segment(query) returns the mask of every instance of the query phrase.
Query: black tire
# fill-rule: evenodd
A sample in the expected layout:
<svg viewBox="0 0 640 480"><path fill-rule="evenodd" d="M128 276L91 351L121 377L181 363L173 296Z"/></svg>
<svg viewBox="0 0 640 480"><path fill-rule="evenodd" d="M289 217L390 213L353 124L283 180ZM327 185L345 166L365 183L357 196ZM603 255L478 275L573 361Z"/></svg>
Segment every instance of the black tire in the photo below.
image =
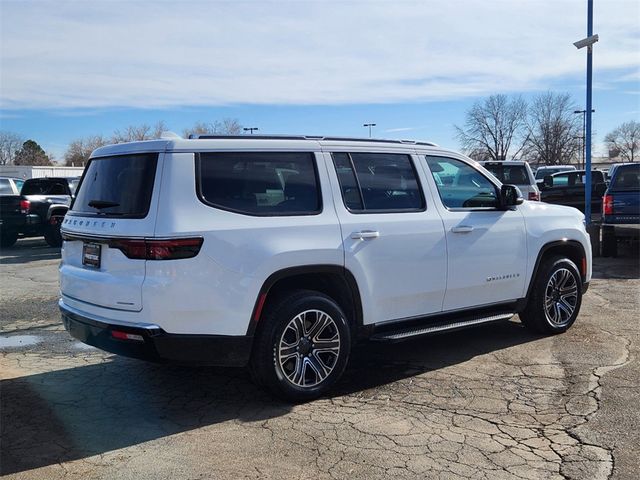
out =
<svg viewBox="0 0 640 480"><path fill-rule="evenodd" d="M341 376L347 364L351 346L351 336L347 318L337 303L331 298L319 292L307 290L297 290L280 298L267 307L260 320L258 332L255 339L250 364L251 373L255 381L283 399L296 402L312 400L327 392ZM318 326L319 330L314 332L314 327L324 322L324 326ZM327 348L319 349L317 344L321 344ZM304 330L304 334L298 333Z"/></svg>
<svg viewBox="0 0 640 480"><path fill-rule="evenodd" d="M10 230L8 231L0 231L0 247L7 248L13 246L17 242L18 236L18 232Z"/></svg>
<svg viewBox="0 0 640 480"><path fill-rule="evenodd" d="M48 245L56 248L61 247L62 243L62 238L60 230L60 225L56 224L57 225L48 225L45 230L44 235L45 240Z"/></svg>
<svg viewBox="0 0 640 480"><path fill-rule="evenodd" d="M537 333L550 334L556 334L564 332L574 323L579 313L582 297L582 280L577 267L570 259L560 256L551 256L542 260L538 273L534 279L530 298L524 311L519 314L522 323L529 329Z"/></svg>
<svg viewBox="0 0 640 480"><path fill-rule="evenodd" d="M615 234L615 229L612 227L608 227L604 226L606 227L602 227L601 254L604 257L617 257L617 240Z"/></svg>

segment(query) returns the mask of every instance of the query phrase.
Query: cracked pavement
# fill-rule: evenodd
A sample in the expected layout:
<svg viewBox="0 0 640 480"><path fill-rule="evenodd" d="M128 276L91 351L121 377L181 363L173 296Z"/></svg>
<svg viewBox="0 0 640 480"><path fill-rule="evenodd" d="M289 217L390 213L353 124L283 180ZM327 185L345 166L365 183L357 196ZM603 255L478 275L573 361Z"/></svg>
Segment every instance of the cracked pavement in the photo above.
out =
<svg viewBox="0 0 640 480"><path fill-rule="evenodd" d="M64 332L57 309L57 268L59 254L39 240L20 240L15 248L1 252L0 341L1 458L0 472L9 479L216 478L328 478L373 479L379 478L490 479L634 479L640 477L640 408L638 351L640 343L640 267L637 248L616 259L595 258L594 277L575 326L562 336L544 337L528 333L516 320L393 345L370 344L356 347L342 381L331 396L299 406L277 401L252 384L244 369L199 368L159 365L118 357L78 343Z"/></svg>

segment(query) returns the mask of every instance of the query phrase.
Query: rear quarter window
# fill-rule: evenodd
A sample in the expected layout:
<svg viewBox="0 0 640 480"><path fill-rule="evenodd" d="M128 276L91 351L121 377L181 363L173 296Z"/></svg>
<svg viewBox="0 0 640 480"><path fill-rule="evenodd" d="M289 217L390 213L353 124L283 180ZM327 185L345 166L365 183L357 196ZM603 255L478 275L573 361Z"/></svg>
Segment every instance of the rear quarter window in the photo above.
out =
<svg viewBox="0 0 640 480"><path fill-rule="evenodd" d="M196 155L196 178L198 195L201 201L209 206L242 214L260 216L310 215L320 213L322 205L314 155L309 152L204 152Z"/></svg>
<svg viewBox="0 0 640 480"><path fill-rule="evenodd" d="M147 153L145 154L122 155L92 159L89 163L78 187L77 194L71 212L94 216L140 218L144 218L148 213L152 196L158 157L158 153Z"/></svg>

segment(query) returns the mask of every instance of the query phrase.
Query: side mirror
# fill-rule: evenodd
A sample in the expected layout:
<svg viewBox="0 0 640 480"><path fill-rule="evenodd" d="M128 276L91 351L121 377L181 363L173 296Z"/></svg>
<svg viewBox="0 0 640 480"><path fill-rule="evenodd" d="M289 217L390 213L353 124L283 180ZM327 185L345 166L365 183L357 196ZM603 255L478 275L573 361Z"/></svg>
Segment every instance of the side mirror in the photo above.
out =
<svg viewBox="0 0 640 480"><path fill-rule="evenodd" d="M501 201L501 206L504 208L509 208L518 205L522 204L524 200L522 194L520 190L517 186L513 185L502 185L500 193Z"/></svg>
<svg viewBox="0 0 640 480"><path fill-rule="evenodd" d="M548 188L553 187L553 177L550 175L546 175L548 176L545 176L543 181L543 185Z"/></svg>

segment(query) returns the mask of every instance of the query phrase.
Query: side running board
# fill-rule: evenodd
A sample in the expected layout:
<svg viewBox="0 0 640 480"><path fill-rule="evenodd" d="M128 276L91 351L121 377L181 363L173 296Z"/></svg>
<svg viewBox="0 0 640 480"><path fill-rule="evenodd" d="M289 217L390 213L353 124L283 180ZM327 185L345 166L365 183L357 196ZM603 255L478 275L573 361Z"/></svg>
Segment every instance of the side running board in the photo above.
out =
<svg viewBox="0 0 640 480"><path fill-rule="evenodd" d="M463 318L442 320L437 322L433 321L418 326L414 323L410 326L403 326L396 324L394 329L386 329L383 331L376 332L369 338L374 341L385 342L396 342L411 338L438 333L452 331L487 323L509 320L517 313L513 312L505 312L496 314Z"/></svg>

